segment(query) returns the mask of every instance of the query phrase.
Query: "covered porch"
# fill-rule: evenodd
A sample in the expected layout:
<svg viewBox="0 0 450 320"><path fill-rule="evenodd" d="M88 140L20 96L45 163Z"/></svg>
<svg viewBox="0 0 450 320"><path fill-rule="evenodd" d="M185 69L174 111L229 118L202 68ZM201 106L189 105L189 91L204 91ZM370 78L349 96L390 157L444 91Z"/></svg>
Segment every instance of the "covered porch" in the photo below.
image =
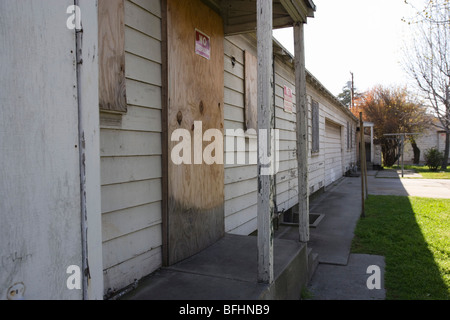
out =
<svg viewBox="0 0 450 320"><path fill-rule="evenodd" d="M258 139L261 131L271 132L274 128L273 63L274 55L272 29L293 26L295 46L295 76L297 116L297 147L299 190L299 227L289 234L289 239L278 238L274 230L274 221L277 217L275 212L274 199L275 182L273 174L264 174L274 163L265 164L258 160L258 202L257 215L258 231L256 236L241 236L221 234L222 226L214 224L215 231L208 230L208 238L196 249L189 248L189 253L181 252L180 248L186 247L185 240L192 240L188 235L186 239L173 237L175 233L186 234L186 224L192 224L192 220L185 221L187 215L196 210L203 214L210 208L191 207L192 195L185 192L185 188L175 186L177 180L183 181L183 176L176 176L180 169L170 164L170 141L163 163L165 175L168 179L163 191L163 260L164 268L144 280L139 290L132 290L129 296L133 299L299 299L301 290L307 284L309 265L313 260L307 246L309 238L308 165L306 78L303 25L316 9L311 0L264 1L202 0L201 2L219 15L222 19L224 36L246 33L256 33L257 41L257 125ZM172 82L170 68L175 56L174 52L176 31L168 31L169 35L164 42L167 46L163 51L163 75L167 68L167 77L163 82L163 111L163 125L169 123L164 140L169 141L170 131L184 123L182 116L192 118L203 116L205 107L210 103L201 101L199 115L191 109L178 110L171 97L175 96L171 90L180 82ZM213 213L221 216L220 201L223 182L215 176L211 181L207 174L198 176L198 167L191 172L204 184L212 185L219 191L207 201L217 203ZM174 12L181 9L167 0L162 2L163 23L174 21ZM270 140L258 145L258 159L276 153L270 139L259 139L259 141ZM210 229L207 221L195 222L195 232L190 227L189 232L201 233L205 229ZM171 124L171 117L176 114L178 124ZM172 246L183 243L178 249ZM178 223L170 225L177 219Z"/></svg>

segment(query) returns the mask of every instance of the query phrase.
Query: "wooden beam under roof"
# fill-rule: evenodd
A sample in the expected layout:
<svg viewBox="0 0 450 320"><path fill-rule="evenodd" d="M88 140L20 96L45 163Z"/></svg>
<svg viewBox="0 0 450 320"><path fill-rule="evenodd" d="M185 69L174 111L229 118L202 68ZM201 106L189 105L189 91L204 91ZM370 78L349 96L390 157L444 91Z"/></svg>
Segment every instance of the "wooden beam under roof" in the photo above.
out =
<svg viewBox="0 0 450 320"><path fill-rule="evenodd" d="M201 0L221 15L224 21L224 30L226 35L254 32L256 31L256 0ZM297 22L306 22L307 18L314 16L315 6L312 0L273 0L273 28L276 29L292 26Z"/></svg>

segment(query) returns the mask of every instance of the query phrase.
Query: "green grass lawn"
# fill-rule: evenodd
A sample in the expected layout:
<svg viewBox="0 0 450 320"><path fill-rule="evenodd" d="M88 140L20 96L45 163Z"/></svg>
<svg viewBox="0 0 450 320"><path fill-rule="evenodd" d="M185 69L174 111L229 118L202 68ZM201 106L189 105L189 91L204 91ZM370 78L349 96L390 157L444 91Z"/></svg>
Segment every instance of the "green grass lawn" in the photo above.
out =
<svg viewBox="0 0 450 320"><path fill-rule="evenodd" d="M361 218L355 231L355 235L352 245L352 252L379 255L384 256L386 261L385 284L387 299L394 300L427 300L450 299L450 199L433 199L413 197L381 196L370 196L366 204L366 218Z"/></svg>
<svg viewBox="0 0 450 320"><path fill-rule="evenodd" d="M423 179L450 179L450 168L448 168L445 172L441 172L439 169L437 172L431 172L428 166L408 165L404 165L404 169L410 170L414 170L422 175ZM391 167L386 167L386 169L391 169L400 170L402 166L395 166Z"/></svg>

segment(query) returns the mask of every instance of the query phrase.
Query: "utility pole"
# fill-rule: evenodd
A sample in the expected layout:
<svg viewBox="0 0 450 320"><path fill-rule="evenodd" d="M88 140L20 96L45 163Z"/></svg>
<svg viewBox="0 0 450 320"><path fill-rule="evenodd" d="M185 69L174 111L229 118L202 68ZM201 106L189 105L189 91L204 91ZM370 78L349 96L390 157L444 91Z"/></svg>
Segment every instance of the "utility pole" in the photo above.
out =
<svg viewBox="0 0 450 320"><path fill-rule="evenodd" d="M366 185L365 172L365 150L364 145L365 147L364 125L363 118L363 114L364 113L360 112L360 160L361 182L361 192L362 208L361 217L365 218L365 210L366 190L365 183Z"/></svg>

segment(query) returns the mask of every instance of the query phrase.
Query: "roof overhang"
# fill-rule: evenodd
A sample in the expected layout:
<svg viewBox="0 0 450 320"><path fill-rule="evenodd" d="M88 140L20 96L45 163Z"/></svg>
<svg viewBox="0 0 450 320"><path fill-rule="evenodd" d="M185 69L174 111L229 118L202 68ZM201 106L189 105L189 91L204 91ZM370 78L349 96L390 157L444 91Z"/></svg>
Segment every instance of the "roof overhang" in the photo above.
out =
<svg viewBox="0 0 450 320"><path fill-rule="evenodd" d="M226 35L238 34L240 33L255 32L257 23L256 14L257 0L201 0L221 15L224 21L224 30ZM297 22L307 23L307 17L314 17L314 13L316 8L312 0L273 0L273 28L276 29L293 26Z"/></svg>

